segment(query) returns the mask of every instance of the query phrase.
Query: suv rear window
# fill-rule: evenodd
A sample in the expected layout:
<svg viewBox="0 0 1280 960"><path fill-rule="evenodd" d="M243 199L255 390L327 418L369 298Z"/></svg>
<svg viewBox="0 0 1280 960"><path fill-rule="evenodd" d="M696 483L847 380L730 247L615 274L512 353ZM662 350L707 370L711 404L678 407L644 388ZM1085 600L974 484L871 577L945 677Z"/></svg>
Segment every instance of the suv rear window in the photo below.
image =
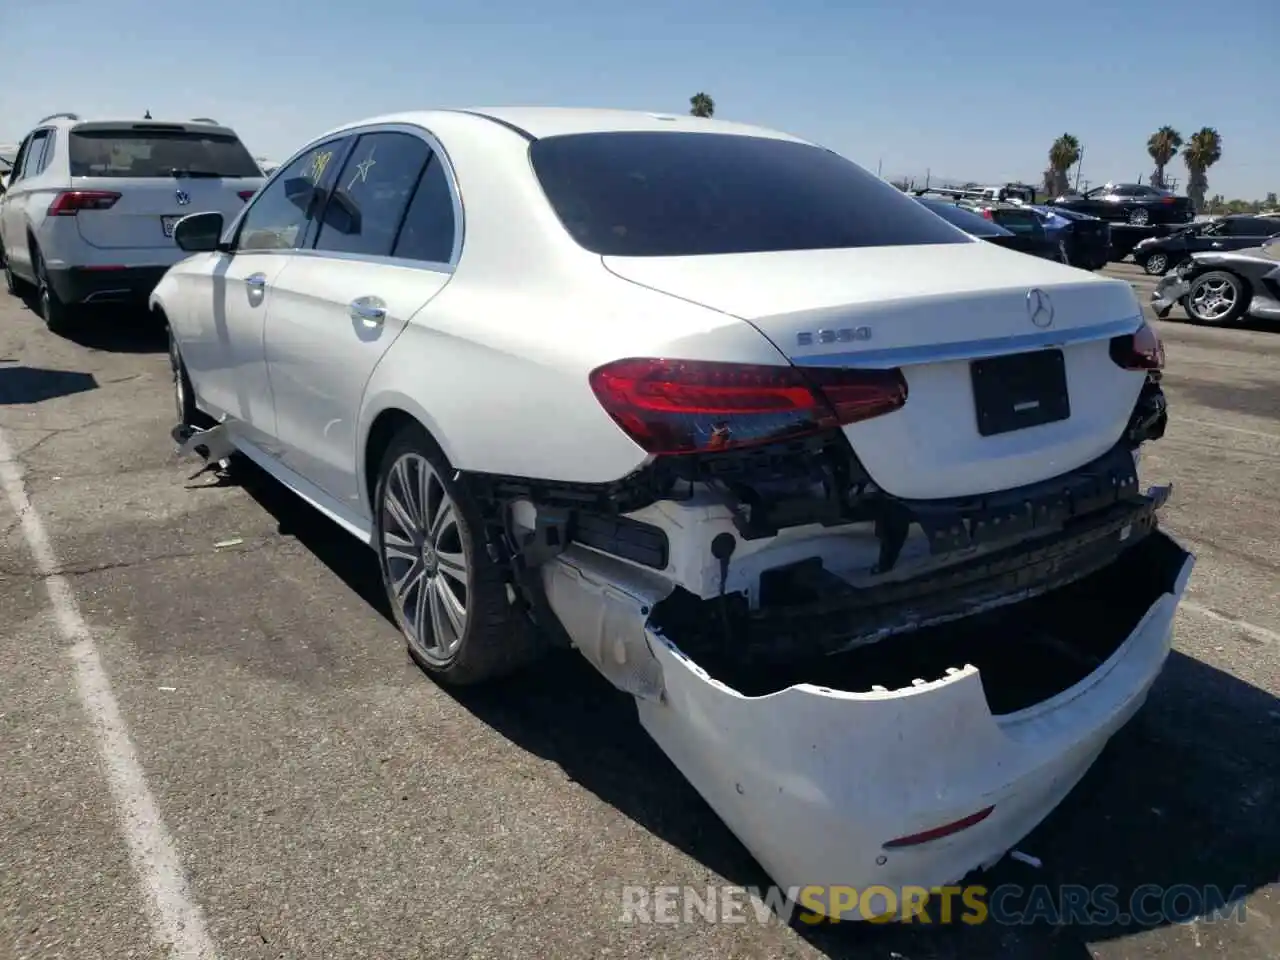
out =
<svg viewBox="0 0 1280 960"><path fill-rule="evenodd" d="M171 130L128 127L71 131L69 139L70 175L81 177L168 177L177 172L191 175L236 178L261 177L261 172L245 146L234 135L194 130Z"/></svg>
<svg viewBox="0 0 1280 960"><path fill-rule="evenodd" d="M614 132L560 135L534 141L529 148L533 169L558 217L579 245L596 254L634 257L679 256L882 246L969 243L971 239L892 186L826 149L791 141L738 135L674 132Z"/></svg>

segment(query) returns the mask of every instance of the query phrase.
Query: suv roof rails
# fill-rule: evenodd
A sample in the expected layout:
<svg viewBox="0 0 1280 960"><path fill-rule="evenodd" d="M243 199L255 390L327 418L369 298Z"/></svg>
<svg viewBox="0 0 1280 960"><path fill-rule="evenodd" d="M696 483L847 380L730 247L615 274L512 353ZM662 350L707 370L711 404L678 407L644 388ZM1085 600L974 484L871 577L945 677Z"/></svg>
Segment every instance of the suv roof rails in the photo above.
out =
<svg viewBox="0 0 1280 960"><path fill-rule="evenodd" d="M216 125L220 125L218 121L212 118L206 117L198 117L196 118L192 118L190 122L205 123Z"/></svg>
<svg viewBox="0 0 1280 960"><path fill-rule="evenodd" d="M64 117L74 121L78 121L82 118L77 114L70 112L57 112L44 117L36 123L40 125L54 119Z"/></svg>

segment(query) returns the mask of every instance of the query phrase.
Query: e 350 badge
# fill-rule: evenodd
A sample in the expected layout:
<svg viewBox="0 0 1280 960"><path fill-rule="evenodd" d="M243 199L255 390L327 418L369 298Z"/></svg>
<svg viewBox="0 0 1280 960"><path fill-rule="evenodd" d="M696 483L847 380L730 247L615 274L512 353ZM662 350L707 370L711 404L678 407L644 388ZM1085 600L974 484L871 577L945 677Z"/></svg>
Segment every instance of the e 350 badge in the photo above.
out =
<svg viewBox="0 0 1280 960"><path fill-rule="evenodd" d="M801 346L809 346L816 343L823 344L863 341L871 340L872 335L871 328L867 326L826 329L821 329L814 331L802 331L797 334L797 343Z"/></svg>

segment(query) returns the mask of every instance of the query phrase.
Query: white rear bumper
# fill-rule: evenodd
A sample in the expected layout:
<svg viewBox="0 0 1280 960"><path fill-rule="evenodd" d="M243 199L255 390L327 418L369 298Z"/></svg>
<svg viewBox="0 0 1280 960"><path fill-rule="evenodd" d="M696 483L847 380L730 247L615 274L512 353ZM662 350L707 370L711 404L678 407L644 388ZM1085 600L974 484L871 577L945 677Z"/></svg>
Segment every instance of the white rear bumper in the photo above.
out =
<svg viewBox="0 0 1280 960"><path fill-rule="evenodd" d="M1171 543L1181 560L1172 589L1157 598L1128 637L1094 672L1056 696L1010 715L992 715L977 668L955 667L944 678L899 689L851 693L803 683L759 698L745 696L714 679L647 623L650 611L670 590L658 577L574 546L544 568L548 598L577 646L616 686L636 696L643 727L782 888L887 886L897 896L903 887L946 886L1005 853L1051 812L1089 768L1110 738L1142 705L1170 650L1173 618L1195 561L1193 556ZM948 836L897 849L884 845L988 810L984 819ZM847 919L866 918L859 907L843 908L835 911Z"/></svg>

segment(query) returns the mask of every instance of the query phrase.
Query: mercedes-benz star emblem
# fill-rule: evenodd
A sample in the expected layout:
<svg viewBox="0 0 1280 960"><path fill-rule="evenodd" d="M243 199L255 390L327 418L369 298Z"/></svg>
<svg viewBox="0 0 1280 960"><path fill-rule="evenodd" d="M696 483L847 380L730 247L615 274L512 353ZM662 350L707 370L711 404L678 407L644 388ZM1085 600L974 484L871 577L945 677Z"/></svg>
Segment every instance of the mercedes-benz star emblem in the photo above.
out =
<svg viewBox="0 0 1280 960"><path fill-rule="evenodd" d="M180 189L175 191L175 196L176 200L179 205L186 205L190 203L190 195Z"/></svg>
<svg viewBox="0 0 1280 960"><path fill-rule="evenodd" d="M1033 288L1026 294L1026 305L1028 316L1035 327L1042 329L1050 327L1054 319L1054 308L1051 300L1046 292L1038 288Z"/></svg>

